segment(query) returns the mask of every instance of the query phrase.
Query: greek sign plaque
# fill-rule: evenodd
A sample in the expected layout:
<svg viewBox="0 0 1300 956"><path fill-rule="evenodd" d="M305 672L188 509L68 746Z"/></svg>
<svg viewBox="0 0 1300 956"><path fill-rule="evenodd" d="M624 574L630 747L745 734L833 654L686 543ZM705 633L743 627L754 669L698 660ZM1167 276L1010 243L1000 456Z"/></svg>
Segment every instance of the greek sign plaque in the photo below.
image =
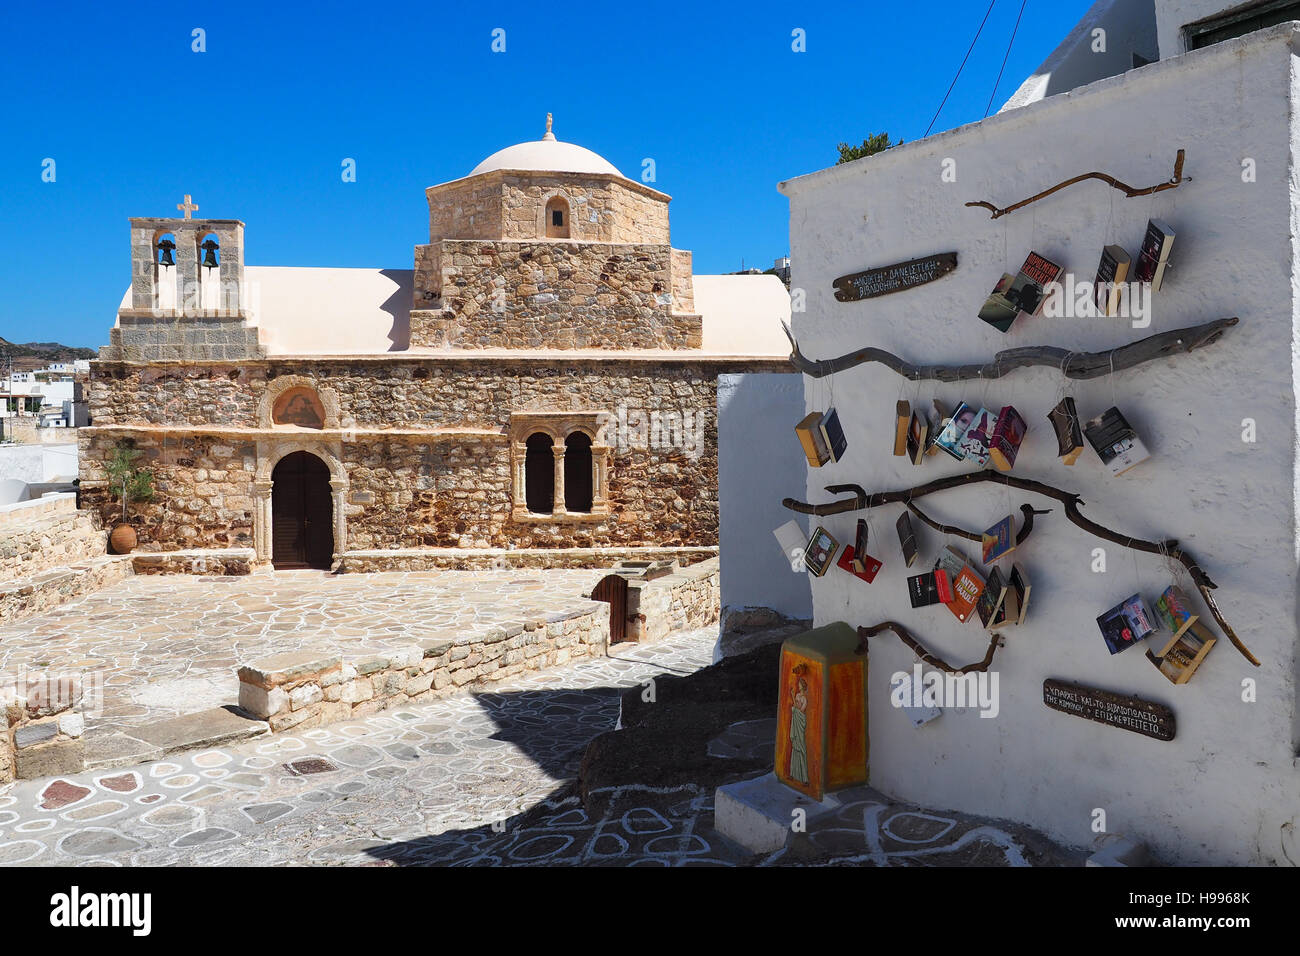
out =
<svg viewBox="0 0 1300 956"><path fill-rule="evenodd" d="M835 298L842 302L856 301L905 290L933 281L946 275L957 268L957 252L946 252L846 275L834 280Z"/></svg>
<svg viewBox="0 0 1300 956"><path fill-rule="evenodd" d="M1173 740L1176 732L1175 714L1166 706L1132 696L1116 694L1108 691L1054 679L1045 679L1043 685L1043 699L1047 707L1069 714L1127 730L1163 741Z"/></svg>

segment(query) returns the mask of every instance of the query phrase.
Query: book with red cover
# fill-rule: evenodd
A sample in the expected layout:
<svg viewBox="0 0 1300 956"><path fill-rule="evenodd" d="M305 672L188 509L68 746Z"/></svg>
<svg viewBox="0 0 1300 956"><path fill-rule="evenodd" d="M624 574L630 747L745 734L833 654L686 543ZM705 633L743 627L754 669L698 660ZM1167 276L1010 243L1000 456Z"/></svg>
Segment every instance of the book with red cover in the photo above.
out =
<svg viewBox="0 0 1300 956"><path fill-rule="evenodd" d="M860 572L854 569L854 549L852 545L846 545L837 563L838 567L869 583L873 582L882 566L882 562L868 554L863 557L864 570Z"/></svg>
<svg viewBox="0 0 1300 956"><path fill-rule="evenodd" d="M946 605L960 622L966 622L972 614L985 587L985 581L967 565L962 570L953 583L953 599Z"/></svg>
<svg viewBox="0 0 1300 956"><path fill-rule="evenodd" d="M996 469L1004 472L1012 470L1027 429L1027 423L1012 405L1002 407L998 413L989 445L990 456Z"/></svg>

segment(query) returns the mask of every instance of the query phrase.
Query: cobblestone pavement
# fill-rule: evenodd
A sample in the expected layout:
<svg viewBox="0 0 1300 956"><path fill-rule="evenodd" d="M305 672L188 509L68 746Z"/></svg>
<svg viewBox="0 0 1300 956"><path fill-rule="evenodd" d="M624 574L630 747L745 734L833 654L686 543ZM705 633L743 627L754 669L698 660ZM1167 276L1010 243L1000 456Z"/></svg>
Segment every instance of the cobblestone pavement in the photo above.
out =
<svg viewBox="0 0 1300 956"><path fill-rule="evenodd" d="M0 865L189 865L267 865L281 863L361 863L411 855L405 845L438 833L492 826L545 800L573 778L587 740L617 725L619 692L663 672L689 673L709 663L717 628L680 633L652 646L616 646L615 655L533 673L478 691L296 734L259 738L236 746L174 756L160 762L53 779L17 782L0 800Z"/></svg>
<svg viewBox="0 0 1300 956"><path fill-rule="evenodd" d="M391 572L343 575L309 571L269 573L238 577L140 576L40 615L0 627L0 674L27 668L89 674L102 680L103 707L87 721L91 733L112 733L148 721L235 703L238 695L236 663L305 647L333 647L348 655L382 647L409 645L422 638L454 635L588 605L586 596L605 571L577 570Z"/></svg>
<svg viewBox="0 0 1300 956"><path fill-rule="evenodd" d="M687 674L709 664L717 628L674 634L655 646L618 646L615 655L521 676L492 688L297 734L261 738L235 746L176 756L165 761L41 781L21 781L0 796L0 865L268 865L279 864L626 865L723 865L803 862L792 849L756 861L711 830L713 794L694 787L625 787L593 793L591 817L568 791L587 741L617 724L619 692L665 672ZM814 854L836 853L838 862L873 865L1016 864L1045 861L1025 852L1022 839L1002 827L897 805L865 788L845 794L842 810L807 836ZM718 754L761 749L772 722L750 721L719 737Z"/></svg>

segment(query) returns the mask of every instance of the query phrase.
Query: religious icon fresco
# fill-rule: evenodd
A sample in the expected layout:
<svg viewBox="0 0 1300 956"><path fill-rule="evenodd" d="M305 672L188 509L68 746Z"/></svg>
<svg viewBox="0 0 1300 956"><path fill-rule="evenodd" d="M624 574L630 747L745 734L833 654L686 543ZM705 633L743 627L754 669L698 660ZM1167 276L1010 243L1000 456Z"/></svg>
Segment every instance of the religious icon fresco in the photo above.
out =
<svg viewBox="0 0 1300 956"><path fill-rule="evenodd" d="M304 387L289 389L277 400L272 413L272 419L275 424L286 424L319 429L324 428L324 410L320 400L311 389Z"/></svg>

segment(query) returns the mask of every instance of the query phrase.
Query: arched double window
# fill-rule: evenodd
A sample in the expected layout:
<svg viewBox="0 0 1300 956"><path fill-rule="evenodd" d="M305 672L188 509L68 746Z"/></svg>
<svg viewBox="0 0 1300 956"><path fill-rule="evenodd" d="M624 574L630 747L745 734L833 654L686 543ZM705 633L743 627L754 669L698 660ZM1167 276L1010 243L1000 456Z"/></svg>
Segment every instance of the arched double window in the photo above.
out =
<svg viewBox="0 0 1300 956"><path fill-rule="evenodd" d="M568 412L512 414L510 428L512 455L513 517L518 520L582 520L588 517L598 518L610 514L606 493L611 451L600 439L602 424L607 417L596 413Z"/></svg>

